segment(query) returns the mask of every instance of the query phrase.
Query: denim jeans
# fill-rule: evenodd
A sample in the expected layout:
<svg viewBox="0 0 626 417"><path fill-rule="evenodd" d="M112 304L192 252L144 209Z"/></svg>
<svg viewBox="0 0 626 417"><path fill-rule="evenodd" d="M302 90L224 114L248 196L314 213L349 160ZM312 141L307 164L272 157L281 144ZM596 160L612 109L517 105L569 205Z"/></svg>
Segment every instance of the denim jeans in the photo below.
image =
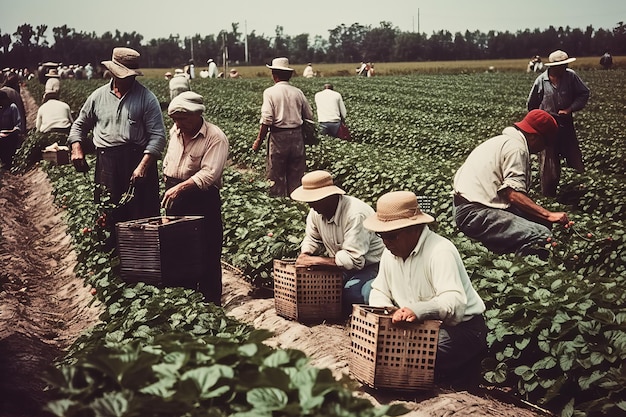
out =
<svg viewBox="0 0 626 417"><path fill-rule="evenodd" d="M482 243L487 249L498 254L513 253L519 256L534 255L544 258L548 257L548 252L545 248L547 238L551 236L551 231L547 226L551 223L540 224L535 220L525 218L523 213L512 208L506 209L499 209L488 207L478 203L465 203L454 207L454 218L458 227L465 235Z"/></svg>
<svg viewBox="0 0 626 417"><path fill-rule="evenodd" d="M371 286L372 282L378 273L379 263L375 263L365 266L363 269L355 271L346 271L343 276L344 284L344 288L342 296L343 300L343 310L351 313L353 304L368 304L369 300L369 295L371 291Z"/></svg>
<svg viewBox="0 0 626 417"><path fill-rule="evenodd" d="M335 137L337 137L337 133L339 129L340 125L340 122L320 122L321 129L321 133Z"/></svg>

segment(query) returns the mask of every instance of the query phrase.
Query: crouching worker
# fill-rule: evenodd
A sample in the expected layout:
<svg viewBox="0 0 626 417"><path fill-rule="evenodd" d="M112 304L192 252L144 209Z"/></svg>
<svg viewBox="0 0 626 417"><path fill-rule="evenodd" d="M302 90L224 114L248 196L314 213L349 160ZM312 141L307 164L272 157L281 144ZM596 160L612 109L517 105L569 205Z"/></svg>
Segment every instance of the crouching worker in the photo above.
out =
<svg viewBox="0 0 626 417"><path fill-rule="evenodd" d="M199 290L204 296L206 301L221 306L222 284L221 253L222 251L223 227L221 215L221 202L219 190L222 185L222 175L229 151L229 143L227 137L219 127L204 120L203 113L205 109L202 95L189 91L178 95L169 103L168 112L175 124L170 131L170 138L168 148L163 163L163 171L166 189L162 203L167 215L178 216L204 216L204 223L208 245L207 261L208 265L208 276L199 283L192 283L193 290L197 284Z"/></svg>
<svg viewBox="0 0 626 417"><path fill-rule="evenodd" d="M338 266L344 270L343 310L345 314L351 312L353 304L365 304L368 300L372 280L377 276L380 257L384 247L382 240L377 236L363 227L363 220L375 211L364 202L354 197L345 195L343 190L334 185L331 174L325 171L314 171L302 176L302 185L291 192L291 198L297 201L306 202L311 208L307 216L305 236L301 245L301 253L296 261L296 266ZM328 256L317 256L324 251Z"/></svg>
<svg viewBox="0 0 626 417"><path fill-rule="evenodd" d="M482 314L485 310L484 303L472 285L457 249L450 241L430 230L427 224L434 221L433 217L421 211L415 194L408 191L397 191L386 194L379 198L375 214L365 219L364 226L381 237L386 247L381 258L379 273L373 282L369 300L370 306L387 307L395 310L392 317L392 323L420 321L427 319L441 320L435 368L435 383L460 383L479 376L480 359L486 350L486 338L487 328Z"/></svg>

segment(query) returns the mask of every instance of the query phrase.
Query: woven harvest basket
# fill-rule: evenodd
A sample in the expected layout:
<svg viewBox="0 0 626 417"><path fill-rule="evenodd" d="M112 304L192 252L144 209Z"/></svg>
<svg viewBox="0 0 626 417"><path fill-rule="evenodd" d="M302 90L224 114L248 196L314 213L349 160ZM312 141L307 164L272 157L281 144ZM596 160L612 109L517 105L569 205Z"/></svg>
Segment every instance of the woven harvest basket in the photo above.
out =
<svg viewBox="0 0 626 417"><path fill-rule="evenodd" d="M285 318L302 322L311 322L327 320L339 320L342 315L342 302L343 274L339 268L327 267L316 267L312 269L304 267L296 267L294 259L276 260L274 262L274 293L276 313Z"/></svg>
<svg viewBox="0 0 626 417"><path fill-rule="evenodd" d="M116 223L117 241L120 260L120 275L125 282L134 283L139 281L158 286L189 286L189 283L198 282L206 273L207 242L204 236L203 216L169 216L148 218Z"/></svg>
<svg viewBox="0 0 626 417"><path fill-rule="evenodd" d="M434 385L434 375L440 320L426 320L422 322L392 324L391 319L392 315L383 308L361 305L354 305L350 328L351 350L349 365L351 375L363 384L373 388L404 390L431 390Z"/></svg>

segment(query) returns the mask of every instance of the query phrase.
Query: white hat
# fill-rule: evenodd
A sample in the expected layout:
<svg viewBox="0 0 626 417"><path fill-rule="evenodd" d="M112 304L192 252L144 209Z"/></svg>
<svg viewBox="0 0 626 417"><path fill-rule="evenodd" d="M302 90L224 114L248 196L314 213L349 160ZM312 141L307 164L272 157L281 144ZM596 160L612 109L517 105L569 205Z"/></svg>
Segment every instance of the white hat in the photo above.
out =
<svg viewBox="0 0 626 417"><path fill-rule="evenodd" d="M556 50L549 55L549 62L543 64L548 67L567 64L576 60L573 56L572 58L568 57L568 54L561 50Z"/></svg>
<svg viewBox="0 0 626 417"><path fill-rule="evenodd" d="M278 58L274 58L271 65L265 65L269 68L273 70L293 71L295 70L289 67L289 62L288 58L284 57L280 57Z"/></svg>

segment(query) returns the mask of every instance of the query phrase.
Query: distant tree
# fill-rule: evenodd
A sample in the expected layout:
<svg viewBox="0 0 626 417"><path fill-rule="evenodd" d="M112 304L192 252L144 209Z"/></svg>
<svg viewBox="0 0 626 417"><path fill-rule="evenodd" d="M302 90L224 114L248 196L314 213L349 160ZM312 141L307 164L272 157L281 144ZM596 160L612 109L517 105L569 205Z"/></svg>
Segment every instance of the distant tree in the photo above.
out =
<svg viewBox="0 0 626 417"><path fill-rule="evenodd" d="M393 27L391 22L382 21L384 22L380 22L380 27L369 30L364 34L362 42L362 48L368 61L387 62L392 61L395 40L398 33L399 33L399 29Z"/></svg>

